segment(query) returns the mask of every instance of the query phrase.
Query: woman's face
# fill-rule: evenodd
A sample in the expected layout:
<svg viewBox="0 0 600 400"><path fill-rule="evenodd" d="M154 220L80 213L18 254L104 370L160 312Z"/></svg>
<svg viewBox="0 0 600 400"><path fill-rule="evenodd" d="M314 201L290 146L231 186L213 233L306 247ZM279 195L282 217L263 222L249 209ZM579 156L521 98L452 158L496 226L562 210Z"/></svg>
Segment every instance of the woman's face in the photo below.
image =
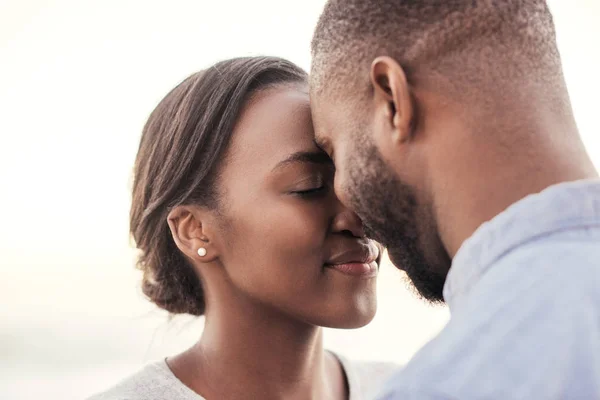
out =
<svg viewBox="0 0 600 400"><path fill-rule="evenodd" d="M328 157L314 145L308 94L304 85L290 85L267 90L254 96L240 116L218 183L224 204L218 230L222 245L218 255L230 289L242 298L310 324L340 328L360 327L371 321L376 311L376 280L379 251L375 244L364 237L360 220L339 202L333 191L334 166Z"/></svg>

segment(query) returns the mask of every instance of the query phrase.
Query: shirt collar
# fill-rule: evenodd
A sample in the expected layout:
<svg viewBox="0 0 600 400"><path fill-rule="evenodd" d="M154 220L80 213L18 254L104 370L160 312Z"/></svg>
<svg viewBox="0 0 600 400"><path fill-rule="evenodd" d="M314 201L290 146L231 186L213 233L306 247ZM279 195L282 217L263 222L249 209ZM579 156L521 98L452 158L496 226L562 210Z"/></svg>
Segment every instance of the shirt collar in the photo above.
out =
<svg viewBox="0 0 600 400"><path fill-rule="evenodd" d="M444 299L451 309L457 299L467 292L492 265L502 256L527 242L556 231L590 225L600 226L600 180L595 179L563 183L552 186L537 194L530 195L512 205L491 220L481 225L470 238L464 242L455 256L444 287Z"/></svg>

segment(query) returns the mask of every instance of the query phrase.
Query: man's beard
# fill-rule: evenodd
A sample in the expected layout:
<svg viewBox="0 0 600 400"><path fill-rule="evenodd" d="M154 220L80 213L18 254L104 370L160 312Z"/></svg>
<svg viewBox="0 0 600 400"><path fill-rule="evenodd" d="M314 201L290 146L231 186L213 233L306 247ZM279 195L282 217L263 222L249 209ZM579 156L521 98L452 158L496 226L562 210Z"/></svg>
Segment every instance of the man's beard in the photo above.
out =
<svg viewBox="0 0 600 400"><path fill-rule="evenodd" d="M356 148L357 159L349 171L349 180L347 189L352 207L362 220L367 235L387 247L390 259L399 269L404 270L420 296L426 300L435 303L443 302L443 289L446 277L451 261L439 240L432 215L427 213L418 203L416 194L413 188L401 182L385 163L375 147L366 142ZM434 239L428 249L424 248L424 235L433 235Z"/></svg>

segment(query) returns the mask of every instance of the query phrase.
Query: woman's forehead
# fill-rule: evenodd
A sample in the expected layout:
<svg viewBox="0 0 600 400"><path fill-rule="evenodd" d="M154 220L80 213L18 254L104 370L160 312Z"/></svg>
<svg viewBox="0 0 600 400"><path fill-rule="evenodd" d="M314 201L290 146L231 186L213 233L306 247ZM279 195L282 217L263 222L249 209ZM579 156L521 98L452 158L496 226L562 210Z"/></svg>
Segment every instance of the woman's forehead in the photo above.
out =
<svg viewBox="0 0 600 400"><path fill-rule="evenodd" d="M290 154L300 151L307 151L315 149L313 131L308 94L298 86L287 86L268 90L259 94L246 106L241 115L235 129L230 149L230 162L242 168L260 167L260 169L269 170Z"/></svg>

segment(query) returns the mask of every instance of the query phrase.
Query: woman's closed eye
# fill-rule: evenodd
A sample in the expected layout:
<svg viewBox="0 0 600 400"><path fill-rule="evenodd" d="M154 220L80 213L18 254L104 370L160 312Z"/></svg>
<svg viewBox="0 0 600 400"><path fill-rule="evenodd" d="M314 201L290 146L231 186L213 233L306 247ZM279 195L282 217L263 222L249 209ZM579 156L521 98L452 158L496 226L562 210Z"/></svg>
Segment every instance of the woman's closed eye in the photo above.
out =
<svg viewBox="0 0 600 400"><path fill-rule="evenodd" d="M321 195L326 194L330 186L321 174L307 179L306 179L298 183L297 188L291 191L291 193L297 196L306 197L316 197Z"/></svg>
<svg viewBox="0 0 600 400"><path fill-rule="evenodd" d="M328 188L327 186L323 185L321 185L321 186L309 189L304 190L294 191L293 193L297 195L309 197L307 196L314 196L320 194L325 193Z"/></svg>

